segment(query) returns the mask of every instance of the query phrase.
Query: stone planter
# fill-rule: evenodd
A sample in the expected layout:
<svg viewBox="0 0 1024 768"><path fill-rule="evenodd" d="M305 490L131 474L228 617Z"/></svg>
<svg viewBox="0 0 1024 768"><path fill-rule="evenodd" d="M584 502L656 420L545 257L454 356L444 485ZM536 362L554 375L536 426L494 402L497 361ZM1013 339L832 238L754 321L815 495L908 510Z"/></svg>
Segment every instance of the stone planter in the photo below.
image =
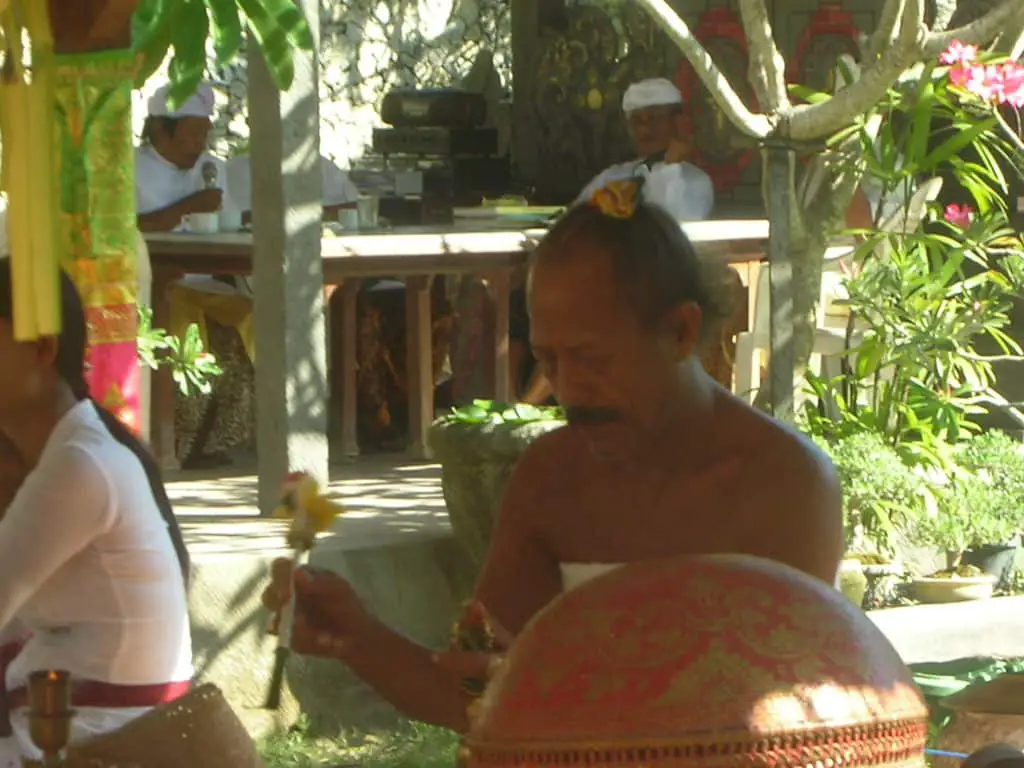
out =
<svg viewBox="0 0 1024 768"><path fill-rule="evenodd" d="M864 610L869 610L884 607L892 603L898 592L902 570L899 566L892 564L862 565L867 584L863 605Z"/></svg>
<svg viewBox="0 0 1024 768"><path fill-rule="evenodd" d="M489 549L491 532L508 479L524 450L538 437L562 426L564 421L546 420L522 423L476 424L441 418L432 426L429 439L432 452L442 468L442 488L453 533L463 545L477 568L481 566Z"/></svg>
<svg viewBox="0 0 1024 768"><path fill-rule="evenodd" d="M996 589L1007 589L1011 586L1016 568L1016 561L1018 549L1018 539L1014 539L1011 543L986 545L968 550L962 554L961 564L976 566L996 580Z"/></svg>
<svg viewBox="0 0 1024 768"><path fill-rule="evenodd" d="M837 585L840 591L852 602L858 607L862 606L868 586L868 580L864 572L863 566L859 560L851 558L840 562L837 580Z"/></svg>
<svg viewBox="0 0 1024 768"><path fill-rule="evenodd" d="M989 575L974 577L958 577L944 578L932 577L916 578L912 583L911 588L913 597L923 603L935 604L967 601L990 598L993 594L995 579Z"/></svg>

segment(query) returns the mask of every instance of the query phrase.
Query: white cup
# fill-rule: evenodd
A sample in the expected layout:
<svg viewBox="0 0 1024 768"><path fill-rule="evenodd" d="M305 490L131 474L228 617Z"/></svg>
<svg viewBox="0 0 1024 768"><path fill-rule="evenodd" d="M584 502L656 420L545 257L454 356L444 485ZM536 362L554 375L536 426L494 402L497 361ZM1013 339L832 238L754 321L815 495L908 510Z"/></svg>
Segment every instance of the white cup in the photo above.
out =
<svg viewBox="0 0 1024 768"><path fill-rule="evenodd" d="M242 217L241 212L235 209L224 208L219 213L219 230L222 232L237 232L241 230L242 226Z"/></svg>
<svg viewBox="0 0 1024 768"><path fill-rule="evenodd" d="M187 225L189 232L197 234L214 234L220 231L220 216L218 212L211 212L209 213L193 213L188 215L187 220Z"/></svg>
<svg viewBox="0 0 1024 768"><path fill-rule="evenodd" d="M378 226L379 218L379 198L372 195L361 195L358 199L357 206L359 225L362 228L374 228Z"/></svg>
<svg viewBox="0 0 1024 768"><path fill-rule="evenodd" d="M359 213L356 209L346 208L338 209L337 220L342 229L349 230L355 230L359 228L361 223Z"/></svg>

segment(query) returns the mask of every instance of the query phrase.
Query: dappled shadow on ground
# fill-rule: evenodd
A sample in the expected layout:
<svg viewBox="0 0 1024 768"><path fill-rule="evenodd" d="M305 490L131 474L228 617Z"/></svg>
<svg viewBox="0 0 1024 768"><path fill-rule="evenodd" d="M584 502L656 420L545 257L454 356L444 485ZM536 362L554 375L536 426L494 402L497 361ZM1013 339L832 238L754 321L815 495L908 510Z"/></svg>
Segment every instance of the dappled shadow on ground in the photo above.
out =
<svg viewBox="0 0 1024 768"><path fill-rule="evenodd" d="M329 496L345 506L346 514L335 523L331 532L323 537L318 549L356 549L394 543L412 536L436 536L449 534L448 517L441 489L440 468L437 464L411 462L402 454L383 454L332 467ZM281 522L257 517L257 479L248 467L239 467L233 473L181 472L168 478L168 493L178 515L190 549L197 554L238 554L283 549L284 526Z"/></svg>

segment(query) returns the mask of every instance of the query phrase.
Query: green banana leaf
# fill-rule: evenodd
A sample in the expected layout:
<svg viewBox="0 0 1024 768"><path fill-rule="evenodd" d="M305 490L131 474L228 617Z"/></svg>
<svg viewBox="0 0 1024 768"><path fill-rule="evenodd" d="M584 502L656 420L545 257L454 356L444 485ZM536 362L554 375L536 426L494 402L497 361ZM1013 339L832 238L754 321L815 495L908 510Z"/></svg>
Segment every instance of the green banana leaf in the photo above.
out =
<svg viewBox="0 0 1024 768"><path fill-rule="evenodd" d="M938 663L921 663L909 665L915 682L928 704L930 715L930 733L932 744L952 717L952 711L942 705L942 700L975 684L985 683L1007 674L1024 673L1024 658L1008 659L969 657Z"/></svg>
<svg viewBox="0 0 1024 768"><path fill-rule="evenodd" d="M169 99L172 106L178 105L193 94L201 81L207 66L207 41L211 38L216 63L225 65L240 53L246 26L253 40L260 46L275 84L280 90L288 90L294 79L293 51L311 50L314 44L312 33L302 10L294 0L140 0L132 18L132 46L139 62L135 87L140 87L158 69L169 53L173 52L168 71L171 87Z"/></svg>

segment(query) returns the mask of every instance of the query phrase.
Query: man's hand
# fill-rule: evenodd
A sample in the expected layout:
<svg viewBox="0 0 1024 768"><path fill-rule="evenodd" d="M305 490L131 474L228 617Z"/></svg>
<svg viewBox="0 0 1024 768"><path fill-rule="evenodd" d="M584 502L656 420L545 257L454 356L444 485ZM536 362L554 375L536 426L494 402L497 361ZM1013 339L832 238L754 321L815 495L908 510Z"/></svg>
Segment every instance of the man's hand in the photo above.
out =
<svg viewBox="0 0 1024 768"><path fill-rule="evenodd" d="M671 140L667 149L664 162L667 164L673 164L683 162L690 154L690 148L688 144L681 139L675 138Z"/></svg>
<svg viewBox="0 0 1024 768"><path fill-rule="evenodd" d="M485 684L489 681L504 660L505 656L513 641L513 636L487 611L485 606L476 601L469 607L479 613L493 635L493 650L489 652L453 649L434 654L433 658L436 664L447 672L465 688L467 681L478 681Z"/></svg>
<svg viewBox="0 0 1024 768"><path fill-rule="evenodd" d="M183 207L186 214L197 213L212 213L218 211L221 207L223 199L223 192L220 188L202 189L182 200Z"/></svg>
<svg viewBox="0 0 1024 768"><path fill-rule="evenodd" d="M292 633L292 648L296 653L327 658L343 658L347 649L369 624L370 616L349 583L334 573L317 568L305 567L293 572L291 560L281 558L274 561L271 567L271 583L262 594L263 604L275 614L270 632L275 635L279 628L281 612L294 592L296 598Z"/></svg>

